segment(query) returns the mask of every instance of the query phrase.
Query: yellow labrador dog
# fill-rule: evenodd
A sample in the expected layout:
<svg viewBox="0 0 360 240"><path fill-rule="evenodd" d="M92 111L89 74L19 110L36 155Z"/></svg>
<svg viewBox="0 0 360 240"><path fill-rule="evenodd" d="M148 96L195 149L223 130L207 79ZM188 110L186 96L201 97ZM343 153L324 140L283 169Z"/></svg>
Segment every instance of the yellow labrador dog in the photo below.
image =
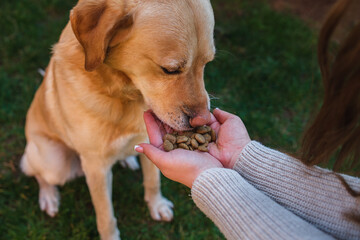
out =
<svg viewBox="0 0 360 240"><path fill-rule="evenodd" d="M79 175L85 175L97 217L97 227L102 239L119 239L119 231L114 217L111 199L112 185L111 167L118 161L123 161L136 154L133 148L135 144L147 141L146 130L143 121L143 111L150 107L158 118L172 128L178 130L186 130L192 127L205 124L209 121L209 97L204 87L203 74L205 64L213 59L215 50L213 38L214 18L209 0L80 0L70 13L70 20L61 35L59 41L53 48L53 55L47 68L44 79L35 96L27 115L25 133L26 131L27 144L21 163L22 170L28 175L36 178L40 186L39 198L40 208L53 217L58 211L59 203L59 195L56 185L62 185L67 181ZM158 169L144 156L140 156L144 178L145 198L153 219L169 221L173 218L172 203L162 196L160 188L160 178Z"/></svg>

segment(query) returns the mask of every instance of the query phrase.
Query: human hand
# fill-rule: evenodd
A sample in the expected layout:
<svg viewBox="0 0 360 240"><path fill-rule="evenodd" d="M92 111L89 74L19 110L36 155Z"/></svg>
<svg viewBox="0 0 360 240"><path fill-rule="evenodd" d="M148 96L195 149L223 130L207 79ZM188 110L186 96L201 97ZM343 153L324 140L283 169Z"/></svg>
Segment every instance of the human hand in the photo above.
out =
<svg viewBox="0 0 360 240"><path fill-rule="evenodd" d="M240 118L237 116L219 109L214 109L213 114L217 121L212 122L210 126L214 129L217 134L217 138L216 143L209 144L209 153L214 157L220 161L224 167L232 169L238 157L243 149L251 140L249 136L245 126Z"/></svg>
<svg viewBox="0 0 360 240"><path fill-rule="evenodd" d="M150 142L150 144L143 143L135 146L135 150L140 153L144 153L160 170L164 175L170 179L181 183L191 188L194 181L202 172L210 168L223 168L222 164L215 158L208 153L178 149L168 152L163 151L162 146L163 142L162 137L166 132L162 124L156 120L150 111L144 112L144 118ZM217 121L213 118L213 122Z"/></svg>

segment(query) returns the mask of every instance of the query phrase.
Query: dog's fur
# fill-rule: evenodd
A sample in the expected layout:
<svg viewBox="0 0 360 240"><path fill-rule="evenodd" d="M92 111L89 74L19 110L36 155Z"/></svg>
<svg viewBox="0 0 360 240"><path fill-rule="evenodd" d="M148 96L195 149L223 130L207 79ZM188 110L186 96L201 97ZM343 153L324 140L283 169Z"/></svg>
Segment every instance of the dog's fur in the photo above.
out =
<svg viewBox="0 0 360 240"><path fill-rule="evenodd" d="M111 198L112 175L111 166L119 160L124 160L137 154L133 149L135 144L147 141L146 131L143 121L143 111L149 108L166 124L177 130L186 130L193 126L206 124L209 119L209 99L203 83L203 72L205 64L214 58L213 30L214 18L209 0L178 0L174 1L154 0L80 0L70 13L70 20L61 35L59 41L53 48L53 55L47 68L43 82L36 93L27 115L25 133L26 131L27 144L21 163L23 171L30 176L35 176L40 186L39 201L41 209L53 217L58 211L59 195L56 185L62 185L67 181L79 175L85 175L97 216L97 226L102 239L119 239L119 233L113 213ZM145 197L153 219L169 221L173 218L172 203L161 195L159 171L145 156L140 156L144 178Z"/></svg>

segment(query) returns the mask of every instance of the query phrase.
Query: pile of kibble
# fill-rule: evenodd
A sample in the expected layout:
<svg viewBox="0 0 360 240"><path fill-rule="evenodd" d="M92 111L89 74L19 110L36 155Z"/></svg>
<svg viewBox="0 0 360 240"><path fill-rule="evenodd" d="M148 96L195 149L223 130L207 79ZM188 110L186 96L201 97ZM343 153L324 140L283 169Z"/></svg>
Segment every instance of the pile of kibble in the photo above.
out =
<svg viewBox="0 0 360 240"><path fill-rule="evenodd" d="M175 132L164 135L163 140L163 144L164 150L168 152L175 149L179 148L192 151L197 150L204 152L208 152L208 144L211 142L215 142L216 138L216 134L214 130L209 126L201 126L196 128L192 131L188 131L180 133Z"/></svg>

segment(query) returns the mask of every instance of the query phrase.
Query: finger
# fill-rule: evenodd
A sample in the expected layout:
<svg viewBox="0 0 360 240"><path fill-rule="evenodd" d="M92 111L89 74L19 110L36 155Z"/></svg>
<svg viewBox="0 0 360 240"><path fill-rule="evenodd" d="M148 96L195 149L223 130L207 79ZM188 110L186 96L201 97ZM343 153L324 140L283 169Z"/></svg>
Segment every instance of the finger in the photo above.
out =
<svg viewBox="0 0 360 240"><path fill-rule="evenodd" d="M222 124L227 120L233 118L237 117L237 116L227 112L219 109L217 108L215 109L214 109L213 113L217 120L218 121Z"/></svg>
<svg viewBox="0 0 360 240"><path fill-rule="evenodd" d="M157 147L160 147L163 142L162 139L162 135L160 129L160 128L154 117L152 113L148 111L144 112L144 119L147 131L149 138L151 144Z"/></svg>
<svg viewBox="0 0 360 240"><path fill-rule="evenodd" d="M216 134L218 134L221 124L219 122L215 122L211 124L210 127L214 130Z"/></svg>
<svg viewBox="0 0 360 240"><path fill-rule="evenodd" d="M207 124L211 126L213 124L218 122L214 115L211 113L210 112L211 119L210 117L210 122Z"/></svg>
<svg viewBox="0 0 360 240"><path fill-rule="evenodd" d="M161 171L160 165L161 167L164 162L165 162L167 158L165 157L166 153L163 151L150 144L142 143L143 144L139 144L139 146L142 150L142 153L146 155Z"/></svg>

